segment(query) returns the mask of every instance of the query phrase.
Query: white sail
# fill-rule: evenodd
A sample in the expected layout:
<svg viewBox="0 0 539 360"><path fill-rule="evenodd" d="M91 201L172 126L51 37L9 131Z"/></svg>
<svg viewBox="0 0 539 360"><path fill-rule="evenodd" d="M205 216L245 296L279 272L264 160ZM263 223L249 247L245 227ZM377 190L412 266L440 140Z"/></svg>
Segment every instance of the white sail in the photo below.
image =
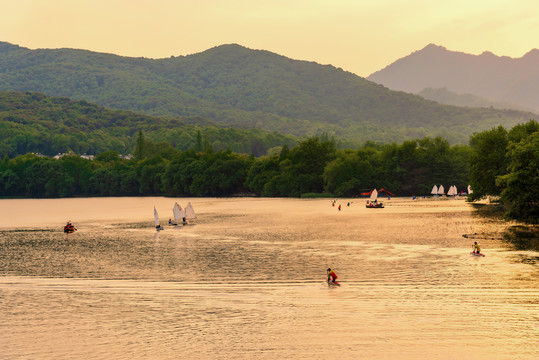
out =
<svg viewBox="0 0 539 360"><path fill-rule="evenodd" d="M473 192L470 186L471 185L468 185L467 190L468 194L472 194Z"/></svg>
<svg viewBox="0 0 539 360"><path fill-rule="evenodd" d="M154 214L155 222L155 226L158 227L160 226L159 221L159 219L157 211L154 206Z"/></svg>
<svg viewBox="0 0 539 360"><path fill-rule="evenodd" d="M177 202L176 202L173 208L173 212L175 221L177 222L181 221L186 217L186 213L185 212Z"/></svg>
<svg viewBox="0 0 539 360"><path fill-rule="evenodd" d="M372 201L378 200L377 199L378 195L378 191L375 189L374 189L371 194L370 199Z"/></svg>
<svg viewBox="0 0 539 360"><path fill-rule="evenodd" d="M445 189L444 189L443 185L440 185L438 188L438 195L443 195L445 193Z"/></svg>
<svg viewBox="0 0 539 360"><path fill-rule="evenodd" d="M196 219L196 215L194 210L190 202L189 202L187 206L186 205L185 213L187 218L190 219Z"/></svg>
<svg viewBox="0 0 539 360"><path fill-rule="evenodd" d="M431 194L436 195L438 194L438 189L436 185L434 185L431 191Z"/></svg>

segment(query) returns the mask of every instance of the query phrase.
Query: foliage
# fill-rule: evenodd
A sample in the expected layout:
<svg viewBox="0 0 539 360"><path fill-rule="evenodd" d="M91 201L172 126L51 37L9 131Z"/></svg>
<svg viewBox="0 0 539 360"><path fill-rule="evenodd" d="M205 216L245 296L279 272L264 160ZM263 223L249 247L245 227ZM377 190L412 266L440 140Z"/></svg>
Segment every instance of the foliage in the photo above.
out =
<svg viewBox="0 0 539 360"><path fill-rule="evenodd" d="M517 125L508 131L501 127L475 134L471 139L472 153L470 157L470 182L474 191L469 198L475 200L485 196L494 195L501 195L501 199L510 205L510 209L506 214L506 218L537 224L539 220L539 194L537 190L539 185L539 125L534 119L526 123Z"/></svg>
<svg viewBox="0 0 539 360"><path fill-rule="evenodd" d="M498 185L504 188L501 196L504 201L511 203L511 207L506 216L511 219L516 219L535 224L539 224L539 131L537 131L517 143L511 143L508 148L508 158L510 162L508 168L508 173L497 178Z"/></svg>
<svg viewBox="0 0 539 360"><path fill-rule="evenodd" d="M13 157L31 152L44 154L50 156L71 151L80 154L96 154L106 151L116 151L122 154L127 154L135 151L135 155L140 157L136 150L141 148L136 146L140 136L153 142L159 141L167 146L171 145L177 149L186 150L195 147L197 135L203 139L207 148L214 148L218 151L230 150L235 152L252 154L256 156L265 155L268 149L286 144L293 145L297 143L297 138L255 129L246 130L219 127L214 125L199 126L187 124L193 119L171 119L159 118L118 110L110 110L82 101L73 101L66 98L49 97L39 93L0 92L0 156L8 155ZM145 148L141 150L152 152L154 150Z"/></svg>
<svg viewBox="0 0 539 360"><path fill-rule="evenodd" d="M506 155L506 149L508 144L507 135L507 131L503 126L499 126L490 130L475 134L470 139L470 145L473 151L470 157L469 173L470 181L473 192L470 196L470 200L476 200L489 195L500 195L502 189L496 185L496 177L505 174L508 163Z"/></svg>

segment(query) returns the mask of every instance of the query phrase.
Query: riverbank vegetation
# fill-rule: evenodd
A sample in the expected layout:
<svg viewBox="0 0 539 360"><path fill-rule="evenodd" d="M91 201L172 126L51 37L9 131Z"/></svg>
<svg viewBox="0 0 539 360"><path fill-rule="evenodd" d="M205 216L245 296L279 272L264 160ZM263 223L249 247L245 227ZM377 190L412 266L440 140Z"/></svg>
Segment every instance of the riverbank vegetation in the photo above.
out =
<svg viewBox="0 0 539 360"><path fill-rule="evenodd" d="M452 145L442 138L428 138L396 144L381 145L367 143L357 150L337 150L333 141L326 137L312 137L291 148L285 145L275 154L258 157L229 151L215 151L199 136L192 149L179 150L164 142L156 143L146 139L143 133L139 132L132 159L122 159L118 151L106 151L97 155L94 160L85 159L72 152L58 159L29 154L17 156L13 158L5 157L0 163L0 196L7 197L131 196L138 195L195 196L231 196L237 194L248 194L266 196L300 197L304 194L333 194L337 196L356 196L362 191L383 187L401 195L419 195L428 194L433 184L450 183L464 189L467 184L466 162L470 152L468 146Z"/></svg>
<svg viewBox="0 0 539 360"><path fill-rule="evenodd" d="M526 123L517 125L507 130L501 126L489 130L474 134L470 139L471 154L469 160L469 179L474 192L468 196L473 201L490 196L499 196L503 202L509 205L509 209L505 215L507 219L519 220L534 224L539 224L539 125L535 120L531 120Z"/></svg>
<svg viewBox="0 0 539 360"><path fill-rule="evenodd" d="M420 139L384 145L367 142L356 150L339 150L328 136L309 138L290 148L287 144L277 148L272 155L257 156L225 150L215 151L211 144L198 132L191 149L181 150L164 141L157 143L145 138L141 130L135 138L132 159L123 159L118 151L106 151L97 155L94 160L85 159L72 152L58 159L27 154L10 158L6 156L0 162L0 197L138 196L228 196L245 195L282 197L321 196L354 197L365 191L384 188L400 196L429 195L433 184L456 185L457 189L465 189L470 183L474 192L468 196L472 202L488 196L499 196L509 207L506 217L537 224L539 205L539 124L532 120L508 130L501 127L475 134L470 138L470 145L450 145L448 141L440 137Z"/></svg>

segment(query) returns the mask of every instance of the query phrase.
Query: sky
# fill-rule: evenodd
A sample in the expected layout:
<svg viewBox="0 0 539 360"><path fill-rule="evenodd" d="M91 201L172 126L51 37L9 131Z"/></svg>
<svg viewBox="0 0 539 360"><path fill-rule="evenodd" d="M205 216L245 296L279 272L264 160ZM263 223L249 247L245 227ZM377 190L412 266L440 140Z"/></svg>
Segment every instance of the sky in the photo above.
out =
<svg viewBox="0 0 539 360"><path fill-rule="evenodd" d="M0 40L31 49L44 48L75 48L133 57L162 58L197 53L219 45L234 43L253 49L267 50L294 59L332 65L364 77L431 43L445 47L450 50L474 54L489 51L499 56L520 57L534 48L539 48L539 0L533 0L305 0L0 0Z"/></svg>

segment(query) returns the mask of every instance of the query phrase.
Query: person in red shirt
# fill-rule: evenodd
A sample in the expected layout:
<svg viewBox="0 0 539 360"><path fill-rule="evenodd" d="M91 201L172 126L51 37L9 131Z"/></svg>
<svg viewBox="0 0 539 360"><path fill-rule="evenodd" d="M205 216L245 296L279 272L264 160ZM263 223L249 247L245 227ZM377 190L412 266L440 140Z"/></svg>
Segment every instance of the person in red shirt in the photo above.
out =
<svg viewBox="0 0 539 360"><path fill-rule="evenodd" d="M328 268L327 271L327 277L328 275L327 282L329 283L331 278L331 282L336 285L341 285L336 281L337 277L336 273L330 268Z"/></svg>

